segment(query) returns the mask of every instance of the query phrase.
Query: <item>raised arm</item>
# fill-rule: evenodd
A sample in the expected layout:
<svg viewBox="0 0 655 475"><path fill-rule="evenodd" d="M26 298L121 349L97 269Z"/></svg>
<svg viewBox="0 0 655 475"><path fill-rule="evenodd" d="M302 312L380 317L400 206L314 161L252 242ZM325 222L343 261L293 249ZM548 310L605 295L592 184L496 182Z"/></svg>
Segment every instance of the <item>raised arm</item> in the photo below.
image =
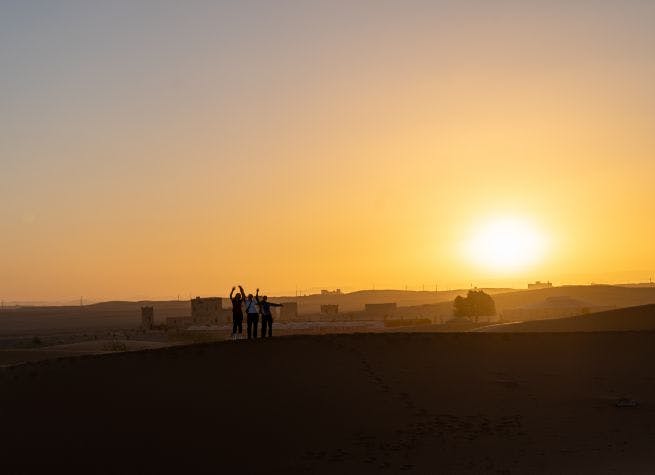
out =
<svg viewBox="0 0 655 475"><path fill-rule="evenodd" d="M236 287L233 286L230 293L230 300L234 299L233 298L234 291L236 290Z"/></svg>
<svg viewBox="0 0 655 475"><path fill-rule="evenodd" d="M272 302L268 304L271 306L276 307L280 307L284 306L283 304L273 303Z"/></svg>
<svg viewBox="0 0 655 475"><path fill-rule="evenodd" d="M260 302L259 295L259 290L257 287L255 297L256 301L259 305Z"/></svg>
<svg viewBox="0 0 655 475"><path fill-rule="evenodd" d="M239 286L240 292L242 296L242 298L245 302L246 298L245 292L242 286L240 284Z"/></svg>

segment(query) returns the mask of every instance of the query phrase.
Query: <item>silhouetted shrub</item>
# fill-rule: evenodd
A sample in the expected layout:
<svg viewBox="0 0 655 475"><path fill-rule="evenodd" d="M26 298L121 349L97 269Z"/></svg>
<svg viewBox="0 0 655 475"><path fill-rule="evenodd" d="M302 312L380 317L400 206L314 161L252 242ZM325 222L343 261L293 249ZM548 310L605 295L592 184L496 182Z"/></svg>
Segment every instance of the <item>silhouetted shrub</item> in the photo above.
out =
<svg viewBox="0 0 655 475"><path fill-rule="evenodd" d="M492 297L481 290L469 290L466 298L457 295L453 303L455 317L473 317L477 323L479 316L492 316L496 314L495 302Z"/></svg>

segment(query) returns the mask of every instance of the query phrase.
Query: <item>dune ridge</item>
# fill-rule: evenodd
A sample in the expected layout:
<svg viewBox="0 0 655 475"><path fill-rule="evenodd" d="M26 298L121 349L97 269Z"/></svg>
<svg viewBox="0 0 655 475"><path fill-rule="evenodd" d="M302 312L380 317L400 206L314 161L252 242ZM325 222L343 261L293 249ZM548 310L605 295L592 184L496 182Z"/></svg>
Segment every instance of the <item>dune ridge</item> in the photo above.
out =
<svg viewBox="0 0 655 475"><path fill-rule="evenodd" d="M501 324L488 326L474 330L480 332L508 332L512 333L521 332L606 332L629 331L655 331L655 304L650 304L612 310L564 318Z"/></svg>

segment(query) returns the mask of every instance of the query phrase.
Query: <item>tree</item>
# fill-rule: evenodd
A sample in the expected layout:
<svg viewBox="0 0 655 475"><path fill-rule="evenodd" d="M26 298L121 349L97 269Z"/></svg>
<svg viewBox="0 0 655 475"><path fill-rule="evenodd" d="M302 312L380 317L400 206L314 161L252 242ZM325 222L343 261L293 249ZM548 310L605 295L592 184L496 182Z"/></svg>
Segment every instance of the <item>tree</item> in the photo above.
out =
<svg viewBox="0 0 655 475"><path fill-rule="evenodd" d="M481 290L469 290L466 297L457 296L453 302L454 310L454 315L457 317L474 317L476 324L480 316L491 316L496 314L495 302L492 297Z"/></svg>

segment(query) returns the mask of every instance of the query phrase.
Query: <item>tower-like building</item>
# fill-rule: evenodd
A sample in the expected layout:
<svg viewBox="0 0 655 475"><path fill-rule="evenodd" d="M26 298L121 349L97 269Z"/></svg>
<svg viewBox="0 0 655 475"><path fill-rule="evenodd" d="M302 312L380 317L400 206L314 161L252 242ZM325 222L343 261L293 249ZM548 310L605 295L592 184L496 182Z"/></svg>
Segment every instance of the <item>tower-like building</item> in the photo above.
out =
<svg viewBox="0 0 655 475"><path fill-rule="evenodd" d="M223 323L221 319L222 303L222 298L217 297L203 298L197 297L191 300L191 317L193 325L207 325Z"/></svg>
<svg viewBox="0 0 655 475"><path fill-rule="evenodd" d="M154 323L154 306L145 306L141 308L141 325L144 330L152 330Z"/></svg>

